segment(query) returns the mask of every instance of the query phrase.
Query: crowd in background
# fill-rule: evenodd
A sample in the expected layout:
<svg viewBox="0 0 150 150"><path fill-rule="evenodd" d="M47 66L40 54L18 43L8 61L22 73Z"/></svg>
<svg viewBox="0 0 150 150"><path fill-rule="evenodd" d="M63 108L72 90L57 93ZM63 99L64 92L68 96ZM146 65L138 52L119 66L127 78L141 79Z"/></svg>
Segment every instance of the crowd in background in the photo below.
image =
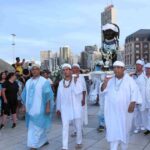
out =
<svg viewBox="0 0 150 150"><path fill-rule="evenodd" d="M31 71L32 64L30 62L28 66L29 67L24 68L25 58L21 63L19 57L17 57L16 60L16 62L13 66L15 70L14 72L8 72L7 70L0 73L0 110L1 120L0 129L2 129L6 124L8 118L11 118L12 120L12 128L15 128L17 119L25 119L25 114L21 112L22 107L21 98L21 94L26 83L32 76ZM45 77L49 82L54 92L55 93L56 93L58 85L58 83L54 84L54 83L51 78L52 78L51 73L49 70L45 70L41 71L41 76Z"/></svg>

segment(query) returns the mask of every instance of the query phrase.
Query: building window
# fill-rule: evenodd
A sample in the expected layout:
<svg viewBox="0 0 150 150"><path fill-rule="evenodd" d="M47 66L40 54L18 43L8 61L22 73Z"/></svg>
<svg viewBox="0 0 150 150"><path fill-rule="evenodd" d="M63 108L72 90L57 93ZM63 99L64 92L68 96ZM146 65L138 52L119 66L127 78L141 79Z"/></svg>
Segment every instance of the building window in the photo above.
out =
<svg viewBox="0 0 150 150"><path fill-rule="evenodd" d="M141 52L138 50L136 50L136 54L139 54Z"/></svg>
<svg viewBox="0 0 150 150"><path fill-rule="evenodd" d="M135 48L139 48L138 49L140 48L140 44L135 44Z"/></svg>
<svg viewBox="0 0 150 150"><path fill-rule="evenodd" d="M149 57L146 55L144 55L144 59L147 59Z"/></svg>
<svg viewBox="0 0 150 150"><path fill-rule="evenodd" d="M137 37L136 36L135 41L139 41L139 38Z"/></svg>
<svg viewBox="0 0 150 150"><path fill-rule="evenodd" d="M139 59L140 58L139 55L136 55L136 59Z"/></svg>
<svg viewBox="0 0 150 150"><path fill-rule="evenodd" d="M148 43L143 43L143 47L144 49L148 49L149 47Z"/></svg>
<svg viewBox="0 0 150 150"><path fill-rule="evenodd" d="M148 50L144 50L143 54L144 52L144 54L148 54Z"/></svg>

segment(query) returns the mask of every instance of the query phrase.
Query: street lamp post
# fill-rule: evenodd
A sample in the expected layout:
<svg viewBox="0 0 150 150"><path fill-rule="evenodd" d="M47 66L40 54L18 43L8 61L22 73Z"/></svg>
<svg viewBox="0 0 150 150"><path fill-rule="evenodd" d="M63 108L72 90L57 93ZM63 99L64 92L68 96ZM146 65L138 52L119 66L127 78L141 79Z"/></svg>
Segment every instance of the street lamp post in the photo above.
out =
<svg viewBox="0 0 150 150"><path fill-rule="evenodd" d="M15 44L16 46L15 39L16 35L15 34L11 34L12 38L12 42L11 46L12 44L12 49L13 59L13 63L15 63Z"/></svg>

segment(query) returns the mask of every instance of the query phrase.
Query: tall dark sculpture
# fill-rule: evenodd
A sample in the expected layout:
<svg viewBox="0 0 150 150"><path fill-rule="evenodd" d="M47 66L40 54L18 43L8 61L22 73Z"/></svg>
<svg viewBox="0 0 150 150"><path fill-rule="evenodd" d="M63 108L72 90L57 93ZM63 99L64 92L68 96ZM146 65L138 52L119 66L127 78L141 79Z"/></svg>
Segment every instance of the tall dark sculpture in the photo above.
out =
<svg viewBox="0 0 150 150"><path fill-rule="evenodd" d="M117 59L117 51L119 48L119 40L120 30L118 26L118 25L111 23L109 24L107 24L102 27L103 38L102 47L102 59L105 64L107 60L107 62L109 61L111 67L114 61L115 62Z"/></svg>

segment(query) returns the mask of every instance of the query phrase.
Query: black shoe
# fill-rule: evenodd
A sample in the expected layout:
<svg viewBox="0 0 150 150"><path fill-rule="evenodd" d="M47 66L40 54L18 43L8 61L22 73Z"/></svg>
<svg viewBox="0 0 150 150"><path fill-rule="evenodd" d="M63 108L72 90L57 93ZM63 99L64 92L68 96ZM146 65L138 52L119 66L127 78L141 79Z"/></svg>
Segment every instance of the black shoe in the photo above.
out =
<svg viewBox="0 0 150 150"><path fill-rule="evenodd" d="M44 143L41 147L47 146L49 143L48 141Z"/></svg>
<svg viewBox="0 0 150 150"><path fill-rule="evenodd" d="M105 129L105 127L103 126L99 126L97 129L98 132L103 132Z"/></svg>
<svg viewBox="0 0 150 150"><path fill-rule="evenodd" d="M97 102L93 105L95 106L99 106L99 102Z"/></svg>
<svg viewBox="0 0 150 150"><path fill-rule="evenodd" d="M144 135L146 135L150 134L150 131L148 130L144 132Z"/></svg>
<svg viewBox="0 0 150 150"><path fill-rule="evenodd" d="M4 128L4 125L2 123L0 126L0 130Z"/></svg>
<svg viewBox="0 0 150 150"><path fill-rule="evenodd" d="M16 127L16 123L13 123L12 128L15 128Z"/></svg>

